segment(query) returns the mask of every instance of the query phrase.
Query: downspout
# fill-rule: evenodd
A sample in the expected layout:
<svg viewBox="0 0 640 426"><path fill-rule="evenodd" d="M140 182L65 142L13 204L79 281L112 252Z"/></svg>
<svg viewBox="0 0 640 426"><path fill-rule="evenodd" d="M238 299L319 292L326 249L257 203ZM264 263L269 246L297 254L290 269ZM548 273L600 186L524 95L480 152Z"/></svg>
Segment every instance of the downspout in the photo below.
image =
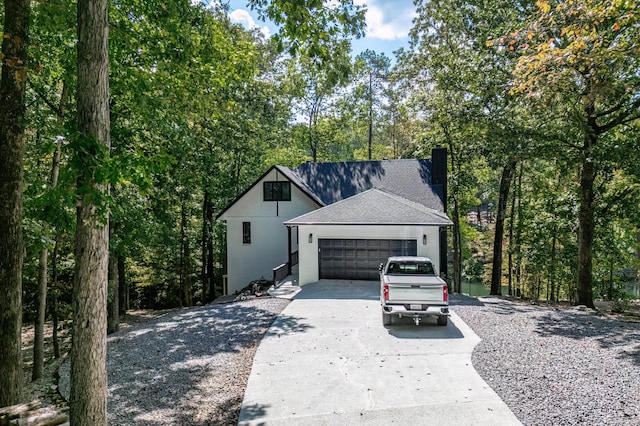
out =
<svg viewBox="0 0 640 426"><path fill-rule="evenodd" d="M288 275L292 275L292 255L291 257L292 252L291 233L291 227L287 225L288 239L288 258L287 265Z"/></svg>

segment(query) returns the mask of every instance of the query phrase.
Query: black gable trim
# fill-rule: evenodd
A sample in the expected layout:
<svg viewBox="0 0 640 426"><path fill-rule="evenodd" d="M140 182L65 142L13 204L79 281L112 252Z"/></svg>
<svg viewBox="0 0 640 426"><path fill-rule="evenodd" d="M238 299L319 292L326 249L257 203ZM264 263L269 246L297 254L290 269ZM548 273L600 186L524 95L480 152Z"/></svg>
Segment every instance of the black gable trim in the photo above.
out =
<svg viewBox="0 0 640 426"><path fill-rule="evenodd" d="M280 166L276 166L281 173L295 186L308 197L313 201L320 207L326 206L322 201L306 184L305 182L301 181L298 175L291 169L284 167Z"/></svg>
<svg viewBox="0 0 640 426"><path fill-rule="evenodd" d="M320 204L318 199L311 194L309 194L309 190L303 187L300 183L290 177L286 170L288 170L276 165L271 167L265 172L246 189L239 195L220 212L214 219L217 220L227 211L249 192L252 189L262 181L272 170L276 170L285 178L295 186L308 197L313 201L317 203L319 207L322 207L322 204Z"/></svg>
<svg viewBox="0 0 640 426"><path fill-rule="evenodd" d="M230 203L217 215L215 219L218 220L220 216L224 214L227 211L237 202L261 181L269 174L272 170L277 168L277 166L272 166L266 171L252 184L239 195Z"/></svg>

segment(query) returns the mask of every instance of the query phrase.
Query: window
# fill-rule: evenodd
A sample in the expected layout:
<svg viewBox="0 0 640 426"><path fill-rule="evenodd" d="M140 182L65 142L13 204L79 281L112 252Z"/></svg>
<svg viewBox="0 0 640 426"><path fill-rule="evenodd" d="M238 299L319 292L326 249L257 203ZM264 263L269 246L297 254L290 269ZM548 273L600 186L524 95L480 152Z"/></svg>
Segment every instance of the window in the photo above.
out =
<svg viewBox="0 0 640 426"><path fill-rule="evenodd" d="M268 181L264 183L264 201L291 201L291 196L290 181Z"/></svg>
<svg viewBox="0 0 640 426"><path fill-rule="evenodd" d="M251 223L249 222L243 222L243 244L251 244Z"/></svg>
<svg viewBox="0 0 640 426"><path fill-rule="evenodd" d="M434 266L429 262L401 262L397 263L390 263L388 267L387 274L404 274L427 275L435 275Z"/></svg>

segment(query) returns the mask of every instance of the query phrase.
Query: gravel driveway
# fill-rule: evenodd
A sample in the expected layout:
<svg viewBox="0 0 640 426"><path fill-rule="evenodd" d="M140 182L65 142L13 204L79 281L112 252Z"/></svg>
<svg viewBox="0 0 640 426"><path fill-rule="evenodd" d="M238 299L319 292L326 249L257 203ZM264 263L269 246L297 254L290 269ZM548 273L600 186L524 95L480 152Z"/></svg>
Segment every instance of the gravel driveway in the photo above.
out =
<svg viewBox="0 0 640 426"><path fill-rule="evenodd" d="M524 425L640 425L640 324L621 321L612 316L573 309L558 309L495 298L473 298L451 295L452 309L483 339L473 354L473 365L488 384L499 394ZM289 301L275 298L257 298L225 305L211 305L175 312L110 336L108 349L109 395L109 425L236 425L255 350L266 330ZM65 386L62 379L60 387L63 394Z"/></svg>
<svg viewBox="0 0 640 426"><path fill-rule="evenodd" d="M496 298L474 298L454 294L451 298L452 309L483 339L473 352L473 365L483 378L503 399L522 423L527 425L640 425L640 324L636 322L624 322L613 316L574 309L559 309Z"/></svg>

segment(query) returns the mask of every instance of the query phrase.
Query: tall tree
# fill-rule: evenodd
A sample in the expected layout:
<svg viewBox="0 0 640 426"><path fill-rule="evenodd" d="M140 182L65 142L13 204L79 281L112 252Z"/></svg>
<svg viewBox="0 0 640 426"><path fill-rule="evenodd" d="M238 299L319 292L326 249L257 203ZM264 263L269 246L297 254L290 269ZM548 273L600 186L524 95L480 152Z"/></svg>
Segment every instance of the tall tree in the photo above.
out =
<svg viewBox="0 0 640 426"><path fill-rule="evenodd" d="M532 125L533 120L525 114L520 102L505 89L512 78L509 71L512 67L513 58L487 46L485 42L523 18L528 3L515 0L492 0L482 1L456 0L449 2L418 0L416 4L418 14L411 32L411 51L402 53L401 65L412 71L408 88L413 92L416 104L423 108L428 125L442 129L441 136L452 152L459 154L471 150L485 157L490 165L495 169L503 171L501 187L503 191L498 217L503 219L506 211L506 198L515 161L525 147L531 150L530 142L524 143L527 128ZM500 294L502 274L502 254L503 226L497 226L494 238L494 251L491 294ZM452 180L451 197L455 203L463 193L456 193L457 187L456 180ZM461 241L460 228L456 223L454 242ZM467 213L458 209L458 215Z"/></svg>
<svg viewBox="0 0 640 426"><path fill-rule="evenodd" d="M509 196L513 176L515 172L518 162L517 157L512 157L504 166L502 171L498 196L498 205L495 226L495 234L493 248L493 258L490 295L501 295L503 263L503 249L504 227L507 210L508 194Z"/></svg>
<svg viewBox="0 0 640 426"><path fill-rule="evenodd" d="M404 154L410 150L411 143L413 139L415 126L417 122L414 112L408 104L405 91L401 88L401 80L396 76L392 74L388 85L385 91L385 96L386 102L382 107L385 124L383 142L391 151L391 158L403 158Z"/></svg>
<svg viewBox="0 0 640 426"><path fill-rule="evenodd" d="M385 83L388 76L390 64L390 60L384 53L380 54L367 49L356 58L356 68L360 68L359 72L364 76L365 81L364 86L364 90L358 91L366 93L366 104L367 126L368 130L367 135L367 154L368 160L372 160L372 147L373 139L374 119L380 115L379 111L384 103L381 97L385 90Z"/></svg>
<svg viewBox="0 0 640 426"><path fill-rule="evenodd" d="M2 63L2 71L0 83L0 343L0 407L19 403L23 386L23 380L21 346L22 300L21 292L22 284L23 245L22 228L23 196L23 161L25 126L25 95L26 91L30 17L31 9L29 0L4 1L4 28L0 59Z"/></svg>
<svg viewBox="0 0 640 426"><path fill-rule="evenodd" d="M42 376L44 365L44 330L46 315L47 300L49 247L46 243L40 251L38 274L37 317L34 326L34 344L33 357L32 380L37 380ZM57 135L49 179L50 189L56 189L60 172L63 138ZM62 128L64 121L68 92L68 79L63 82L59 106L55 111L58 121ZM49 239L50 235L44 235L44 239ZM57 335L57 329L55 333Z"/></svg>
<svg viewBox="0 0 640 426"><path fill-rule="evenodd" d="M120 319L120 313L119 309L120 305L119 298L118 256L115 247L115 237L114 239L116 225L110 217L109 226L109 235L110 247L108 265L108 273L107 318L107 333L109 334L118 331Z"/></svg>
<svg viewBox="0 0 640 426"><path fill-rule="evenodd" d="M76 263L73 296L73 320L71 360L70 422L75 425L107 425L106 403L107 391L106 358L107 298L107 274L109 253L108 216L105 211L108 188L100 169L108 155L110 145L108 35L108 0L79 0L77 7L78 42L77 47L78 62L77 95L78 133L76 144L76 161L79 197L77 212L76 245L75 258Z"/></svg>
<svg viewBox="0 0 640 426"><path fill-rule="evenodd" d="M640 32L637 27L640 19L637 3L632 1L580 0L570 2L538 0L538 9L529 23L501 39L503 46L520 54L515 74L514 91L524 94L544 107L559 105L557 117L578 140L565 139L566 146L576 154L579 171L578 252L577 303L593 308L593 252L595 228L595 212L598 196L596 185L603 163L615 150L611 150L615 138L611 138L612 131L640 120Z"/></svg>
<svg viewBox="0 0 640 426"><path fill-rule="evenodd" d="M294 108L299 115L305 118L307 126L305 137L308 149L313 161L317 161L320 150L326 146L327 138L322 136L319 124L328 113L336 98L336 91L347 83L351 72L350 60L348 56L350 45L345 42L334 45L334 55L331 62L320 63L302 52L295 58L291 60L289 69L292 91L296 100Z"/></svg>

